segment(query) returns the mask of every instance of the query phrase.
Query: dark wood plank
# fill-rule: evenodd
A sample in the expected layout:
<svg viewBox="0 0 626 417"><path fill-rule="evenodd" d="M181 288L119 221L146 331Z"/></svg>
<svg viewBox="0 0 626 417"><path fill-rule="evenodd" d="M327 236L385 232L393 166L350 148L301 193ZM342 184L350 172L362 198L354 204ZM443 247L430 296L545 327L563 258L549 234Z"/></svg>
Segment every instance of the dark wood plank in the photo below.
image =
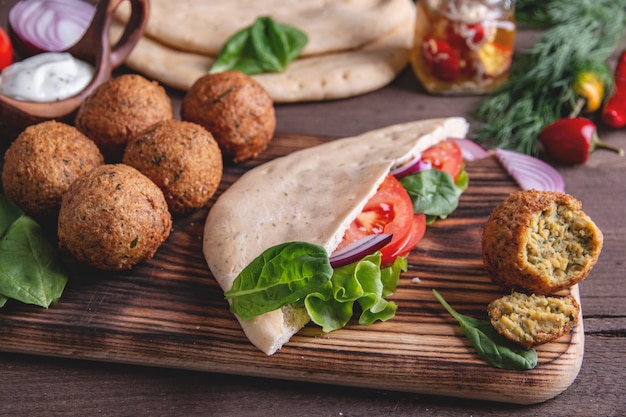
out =
<svg viewBox="0 0 626 417"><path fill-rule="evenodd" d="M558 395L573 382L581 365L584 342L583 326L577 326L572 334L539 349L540 363L535 370L524 372L503 371L490 367L478 358L454 321L431 295L431 288L437 288L454 307L466 314L482 316L489 301L504 293L485 276L480 257L480 241L483 224L492 209L517 187L493 157L467 164L471 184L454 215L427 228L426 237L409 257L409 271L405 273L393 298L400 307L394 320L367 327L351 325L339 331L323 335L316 326L307 326L273 357L267 357L248 342L235 319L229 312L220 289L212 278L202 255L202 232L207 209L176 219L171 235L152 260L123 273L97 271L78 264L67 254L63 256L71 273L71 280L60 302L48 310L9 302L0 318L1 350L14 352L145 365L370 388L523 403L537 403ZM255 161L226 167L220 193L248 169L273 158L332 139L279 133L266 151ZM528 387L520 393L520 385Z"/></svg>

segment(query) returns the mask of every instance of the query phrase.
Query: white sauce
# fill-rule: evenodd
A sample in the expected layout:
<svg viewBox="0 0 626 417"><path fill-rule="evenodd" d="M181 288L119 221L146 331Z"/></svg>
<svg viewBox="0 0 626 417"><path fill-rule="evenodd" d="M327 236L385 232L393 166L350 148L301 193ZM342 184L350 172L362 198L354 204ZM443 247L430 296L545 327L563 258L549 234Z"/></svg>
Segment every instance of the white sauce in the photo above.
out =
<svg viewBox="0 0 626 417"><path fill-rule="evenodd" d="M18 100L26 101L47 102L65 99L82 91L92 80L95 70L91 65L75 58L70 53L48 52L33 56L22 61L17 62L4 69L0 75L0 93Z"/></svg>

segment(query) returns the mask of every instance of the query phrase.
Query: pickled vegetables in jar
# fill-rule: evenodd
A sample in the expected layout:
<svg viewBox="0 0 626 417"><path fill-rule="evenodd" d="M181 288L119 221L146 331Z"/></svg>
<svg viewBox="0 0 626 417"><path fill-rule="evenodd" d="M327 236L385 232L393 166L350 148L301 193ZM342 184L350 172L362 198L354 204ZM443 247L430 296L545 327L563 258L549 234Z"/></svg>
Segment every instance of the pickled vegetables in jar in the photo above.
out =
<svg viewBox="0 0 626 417"><path fill-rule="evenodd" d="M411 55L411 63L414 73L427 92L435 94L486 94L507 80L513 55L516 28L513 0L418 0L417 5L417 14L414 45Z"/></svg>

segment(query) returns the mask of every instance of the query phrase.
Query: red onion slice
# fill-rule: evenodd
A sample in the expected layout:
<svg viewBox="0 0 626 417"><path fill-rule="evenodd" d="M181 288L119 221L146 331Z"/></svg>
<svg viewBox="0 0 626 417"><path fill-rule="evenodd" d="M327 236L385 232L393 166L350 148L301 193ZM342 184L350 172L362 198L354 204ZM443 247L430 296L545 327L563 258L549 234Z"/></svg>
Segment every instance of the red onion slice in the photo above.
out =
<svg viewBox="0 0 626 417"><path fill-rule="evenodd" d="M8 15L8 23L16 44L21 44L23 52L28 55L43 52L53 52L64 51L76 43L83 35L91 23L96 11L95 6L83 0L20 0L12 7Z"/></svg>
<svg viewBox="0 0 626 417"><path fill-rule="evenodd" d="M482 147L472 140L463 138L450 138L458 144L461 149L464 160L468 161L472 161L481 159L486 157L490 155L490 153Z"/></svg>
<svg viewBox="0 0 626 417"><path fill-rule="evenodd" d="M336 268L356 262L386 246L392 239L392 234L371 234L335 252L329 257L329 261L332 267Z"/></svg>
<svg viewBox="0 0 626 417"><path fill-rule="evenodd" d="M432 165L430 161L425 161L421 159L421 154L414 158L410 161L397 168L390 171L391 174L398 179L400 179L408 175L419 172L427 170L432 168Z"/></svg>
<svg viewBox="0 0 626 417"><path fill-rule="evenodd" d="M553 191L564 192L565 186L564 180L558 171L543 161L532 156L513 151L501 149L496 149L495 154L498 159L507 171L516 181L523 190L536 189L542 191Z"/></svg>

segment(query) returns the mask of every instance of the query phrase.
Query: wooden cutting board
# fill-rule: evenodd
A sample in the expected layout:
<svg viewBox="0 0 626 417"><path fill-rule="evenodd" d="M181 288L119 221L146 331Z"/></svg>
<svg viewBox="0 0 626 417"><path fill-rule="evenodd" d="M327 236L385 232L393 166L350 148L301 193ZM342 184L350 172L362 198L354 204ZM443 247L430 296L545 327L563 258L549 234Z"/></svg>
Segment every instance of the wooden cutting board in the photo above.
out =
<svg viewBox="0 0 626 417"><path fill-rule="evenodd" d="M572 333L537 349L540 363L531 371L508 371L494 368L480 360L454 320L432 296L431 289L436 288L456 310L464 314L486 318L485 308L490 301L504 294L503 290L491 283L483 269L480 256L480 242L483 225L492 209L518 188L494 157L467 163L470 185L453 215L428 227L425 237L409 257L409 267L392 298L399 306L396 318L369 326L351 325L338 331L323 335L314 325L307 326L277 353L269 358L250 344L229 311L221 290L211 275L202 255L202 235L207 209L176 219L171 235L152 260L123 273L97 271L78 264L67 254L62 255L70 274L70 280L60 301L47 310L10 301L0 312L0 350L15 352L284 379L527 404L545 401L564 391L575 379L582 363L584 343L582 320ZM267 150L258 159L239 165L226 167L219 193L250 168L278 156L331 139L278 133ZM578 288L574 287L571 292L579 299Z"/></svg>

